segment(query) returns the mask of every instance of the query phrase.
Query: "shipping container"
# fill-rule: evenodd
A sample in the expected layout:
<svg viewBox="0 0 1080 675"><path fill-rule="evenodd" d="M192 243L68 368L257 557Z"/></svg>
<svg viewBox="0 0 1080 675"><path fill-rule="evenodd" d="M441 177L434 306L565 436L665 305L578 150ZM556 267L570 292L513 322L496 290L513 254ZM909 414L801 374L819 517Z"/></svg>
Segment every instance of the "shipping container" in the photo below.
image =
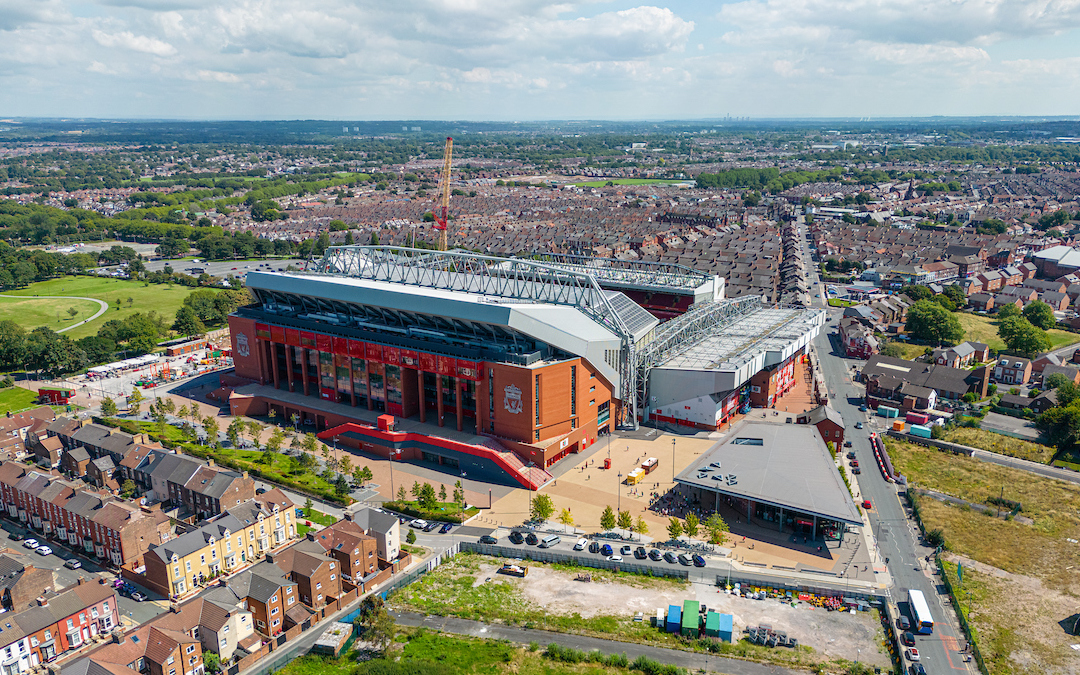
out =
<svg viewBox="0 0 1080 675"><path fill-rule="evenodd" d="M666 632L673 633L679 633L681 626L681 607L678 605L669 605L666 620Z"/></svg>
<svg viewBox="0 0 1080 675"><path fill-rule="evenodd" d="M926 425L929 419L928 414L911 411L906 414L905 418L908 423L922 425Z"/></svg>
<svg viewBox="0 0 1080 675"><path fill-rule="evenodd" d="M682 611L681 635L688 637L696 638L699 636L700 624L700 602L695 600L685 600Z"/></svg>
<svg viewBox="0 0 1080 675"><path fill-rule="evenodd" d="M930 428L922 425L911 425L908 431L909 434L914 436L926 438L931 438L932 436Z"/></svg>
<svg viewBox="0 0 1080 675"><path fill-rule="evenodd" d="M895 420L893 423L892 429L895 431L903 432L905 428L905 422L901 420Z"/></svg>
<svg viewBox="0 0 1080 675"><path fill-rule="evenodd" d="M733 614L720 614L719 631L719 638L727 642L733 642Z"/></svg>
<svg viewBox="0 0 1080 675"><path fill-rule="evenodd" d="M720 624L719 613L711 610L706 613L705 630L705 635L708 637L718 638Z"/></svg>
<svg viewBox="0 0 1080 675"><path fill-rule="evenodd" d="M881 406L879 405L877 409L877 415L887 418L894 418L898 417L899 413L898 409L887 406Z"/></svg>
<svg viewBox="0 0 1080 675"><path fill-rule="evenodd" d="M658 608L656 611L655 621L654 624L657 628L661 629L665 629L665 620L666 616L664 608Z"/></svg>
<svg viewBox="0 0 1080 675"><path fill-rule="evenodd" d="M658 464L657 458L649 458L641 464L641 468L646 475L650 473L657 468Z"/></svg>

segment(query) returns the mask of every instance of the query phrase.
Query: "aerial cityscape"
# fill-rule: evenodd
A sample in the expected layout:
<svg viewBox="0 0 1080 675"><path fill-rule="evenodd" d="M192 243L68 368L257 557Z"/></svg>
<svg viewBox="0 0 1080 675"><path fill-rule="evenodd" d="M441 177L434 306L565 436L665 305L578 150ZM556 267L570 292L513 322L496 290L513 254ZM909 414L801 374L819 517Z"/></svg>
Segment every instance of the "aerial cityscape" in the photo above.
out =
<svg viewBox="0 0 1080 675"><path fill-rule="evenodd" d="M4 675L799 675L1062 675L1080 672L1080 135L1076 73L1077 11L1066 4L741 2L637 7L623 3L330 3L56 2L0 4L0 398L0 664Z"/></svg>

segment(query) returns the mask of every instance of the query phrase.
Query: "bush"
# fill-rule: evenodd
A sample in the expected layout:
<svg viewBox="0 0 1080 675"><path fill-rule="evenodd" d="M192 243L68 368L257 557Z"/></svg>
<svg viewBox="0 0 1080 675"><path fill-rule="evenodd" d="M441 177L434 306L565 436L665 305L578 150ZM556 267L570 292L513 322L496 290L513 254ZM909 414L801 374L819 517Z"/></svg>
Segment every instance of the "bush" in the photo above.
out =
<svg viewBox="0 0 1080 675"><path fill-rule="evenodd" d="M939 528L926 531L926 538L929 544L935 547L940 547L945 550L946 544L943 531Z"/></svg>

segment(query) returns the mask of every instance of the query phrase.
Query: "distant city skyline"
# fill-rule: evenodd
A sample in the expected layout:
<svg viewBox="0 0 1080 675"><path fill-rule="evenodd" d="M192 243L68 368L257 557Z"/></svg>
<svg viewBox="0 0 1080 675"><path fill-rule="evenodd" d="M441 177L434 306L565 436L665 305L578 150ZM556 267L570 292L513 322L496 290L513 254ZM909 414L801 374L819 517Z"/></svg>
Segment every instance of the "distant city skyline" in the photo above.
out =
<svg viewBox="0 0 1080 675"><path fill-rule="evenodd" d="M963 0L947 3L907 0L749 0L723 3L682 0L653 5L624 2L513 0L408 0L390 3L367 0L241 0L225 4L203 0L0 0L0 116L88 117L109 118L419 120L674 119L851 117L1069 115L1080 114L1080 2L1037 3L1019 0Z"/></svg>

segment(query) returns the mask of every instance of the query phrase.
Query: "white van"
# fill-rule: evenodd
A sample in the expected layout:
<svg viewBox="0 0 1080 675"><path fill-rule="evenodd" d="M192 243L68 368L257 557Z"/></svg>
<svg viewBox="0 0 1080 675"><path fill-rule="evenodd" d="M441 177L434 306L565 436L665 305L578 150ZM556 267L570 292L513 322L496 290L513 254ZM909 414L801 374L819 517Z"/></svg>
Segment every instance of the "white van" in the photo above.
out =
<svg viewBox="0 0 1080 675"><path fill-rule="evenodd" d="M585 538L580 538L577 542L573 547L575 551L583 551L588 544L588 540Z"/></svg>
<svg viewBox="0 0 1080 675"><path fill-rule="evenodd" d="M539 547L542 548L550 548L562 541L558 535L549 535L541 540Z"/></svg>

